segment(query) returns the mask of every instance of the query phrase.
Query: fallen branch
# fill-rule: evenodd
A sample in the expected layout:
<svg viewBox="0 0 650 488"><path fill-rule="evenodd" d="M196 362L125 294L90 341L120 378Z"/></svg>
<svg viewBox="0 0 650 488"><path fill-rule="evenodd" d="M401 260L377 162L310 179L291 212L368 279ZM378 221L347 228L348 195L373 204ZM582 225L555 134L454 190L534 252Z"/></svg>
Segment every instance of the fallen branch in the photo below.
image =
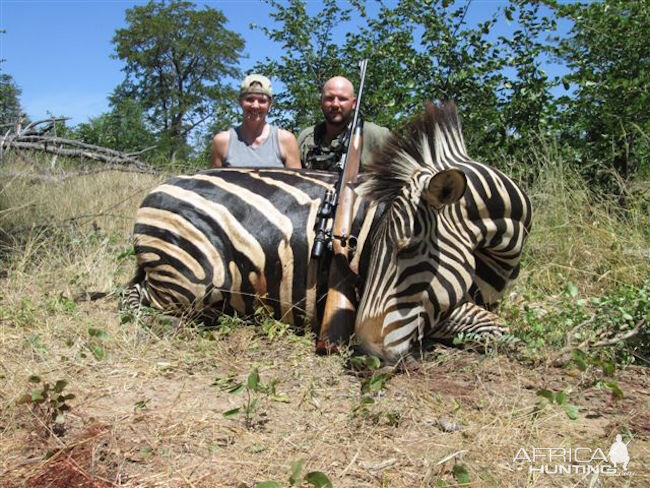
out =
<svg viewBox="0 0 650 488"><path fill-rule="evenodd" d="M68 120L65 116L34 121L22 128L21 126L22 120L17 121L0 139L0 161L7 150L13 149L18 151L23 150L38 151L60 156L88 159L123 167L132 167L142 172L156 174L156 170L149 165L139 160L136 156L156 148L152 146L130 153L125 153L112 149L86 143L78 140L59 137L55 134L48 134L52 129L56 130L56 122ZM48 124L44 127L36 129L43 124Z"/></svg>
<svg viewBox="0 0 650 488"><path fill-rule="evenodd" d="M18 135L21 136L36 132L42 134L53 128L56 122L64 122L71 119L70 117L51 117L47 119L43 119L31 122L23 128L17 131ZM36 131L34 127L45 123L49 124L47 126ZM17 124L13 124L17 127L20 126Z"/></svg>
<svg viewBox="0 0 650 488"><path fill-rule="evenodd" d="M605 347L615 345L621 342L629 339L636 336L640 331L642 327L645 323L645 319L636 322L635 328L608 339L594 343L591 347Z"/></svg>
<svg viewBox="0 0 650 488"><path fill-rule="evenodd" d="M555 367L564 367L569 361L573 350L578 349L588 351L589 349L613 346L619 343L630 339L638 335L641 330L646 323L645 319L642 319L635 322L635 327L628 331L623 332L611 338L592 343L588 339L575 346L570 344L566 346L549 358L548 363ZM591 322L589 320L585 322Z"/></svg>

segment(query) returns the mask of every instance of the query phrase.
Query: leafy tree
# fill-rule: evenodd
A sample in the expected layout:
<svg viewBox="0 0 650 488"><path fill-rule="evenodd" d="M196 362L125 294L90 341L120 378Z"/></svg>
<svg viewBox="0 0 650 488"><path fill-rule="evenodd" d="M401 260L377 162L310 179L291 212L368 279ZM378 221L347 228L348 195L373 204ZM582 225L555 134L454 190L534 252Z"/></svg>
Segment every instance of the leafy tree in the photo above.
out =
<svg viewBox="0 0 650 488"><path fill-rule="evenodd" d="M344 49L345 59L352 60L369 59L362 109L364 114L368 119L385 126L395 128L401 120L422 108L422 100L418 99L416 92L417 80L413 78L421 63L420 55L415 48L414 25L405 19L403 9L391 9L383 4L376 18L367 18L367 26L361 28L356 32L349 32ZM352 81L358 86L358 74L353 72Z"/></svg>
<svg viewBox="0 0 650 488"><path fill-rule="evenodd" d="M341 58L341 46L332 40L334 28L350 19L352 8L341 8L335 0L324 0L320 11L311 16L307 11L307 2L303 0L291 0L287 3L282 3L276 0L265 0L274 10L270 16L278 24L277 28L256 26L265 33L269 39L282 45L282 55L273 60L267 59L255 66L255 70L281 80L286 89L275 96L274 107L274 117L278 124L296 132L301 128L314 123L320 118L321 113L319 107L320 91L325 82L332 76L346 73L346 68L353 64Z"/></svg>
<svg viewBox="0 0 650 488"><path fill-rule="evenodd" d="M14 124L20 116L22 112L19 100L21 94L21 90L15 83L11 75L0 72L0 125L7 124ZM0 59L0 65L6 61L4 59ZM0 34L6 33L6 31L0 29Z"/></svg>
<svg viewBox="0 0 650 488"><path fill-rule="evenodd" d="M207 6L199 11L192 2L180 0L152 2L126 10L127 27L117 30L113 40L115 47L115 57L125 61L126 80L117 90L120 98L134 97L147 113L149 123L160 133L160 140L173 160L181 150L184 156L189 150L187 142L189 133L214 115L215 102L235 96L231 88L223 82L225 78L239 76L238 63L245 42L240 36L224 27L226 19L221 11Z"/></svg>
<svg viewBox="0 0 650 488"><path fill-rule="evenodd" d="M368 27L348 36L347 50L352 57L369 56L371 62L370 89L364 102L366 113L372 113L382 124L394 127L407 116L419 111L425 100L456 101L463 119L465 136L472 155L493 161L495 153L521 151L535 135L550 125L555 103L550 94L551 83L540 66L547 47L541 38L542 34L555 28L554 20L540 14L540 5L531 0L513 0L504 10L496 10L487 19L472 26L466 22L468 11L475 5L472 1L456 2L445 0L401 0L394 8L382 7L376 18L368 20ZM516 28L513 34L493 40L496 23L505 21L515 22Z"/></svg>
<svg viewBox="0 0 650 488"><path fill-rule="evenodd" d="M400 0L392 4L380 3L376 13L368 16L363 0L345 4L328 0L317 15L308 15L305 0L291 0L287 3L267 0L274 9L272 16L278 28L261 28L270 39L283 45L283 54L276 60L267 60L255 67L281 80L286 88L278 97L281 122L295 131L320 119L318 94L324 80L335 74L343 74L358 84L355 62L367 56L370 60L363 106L365 117L395 129L418 111L425 100L455 100L463 120L465 137L472 154L483 160L496 161L495 154L506 153L522 161L534 145L537 137L559 137L571 147L576 160L615 170L625 179L639 171L650 171L650 102L650 52L646 40L650 32L649 4L641 0L606 0L602 2L561 4L553 0L511 0L483 21L469 25L466 20L469 9L477 6L469 0ZM542 68L552 55L571 72L563 81L572 91L558 99L552 95L560 80L550 78ZM560 18L571 24L568 36L554 37ZM496 22L508 22L514 32L495 36ZM355 29L337 38L352 15L358 16Z"/></svg>
<svg viewBox="0 0 650 488"><path fill-rule="evenodd" d="M510 151L520 152L530 145L537 137L550 131L554 123L556 105L551 93L551 88L556 84L550 80L547 74L541 67L544 58L549 52L549 44L541 36L557 30L556 19L542 13L543 6L538 1L524 0L511 0L509 5L504 8L504 18L517 27L511 36L499 36L500 54L504 61L504 66L511 71L512 75L507 77L499 92L504 125L509 135L508 144Z"/></svg>
<svg viewBox="0 0 650 488"><path fill-rule="evenodd" d="M149 129L144 119L144 112L140 104L136 101L128 99L116 100L111 111L91 119L86 123L78 124L74 131L74 136L88 143L129 153L136 152L156 144L154 135Z"/></svg>
<svg viewBox="0 0 650 488"><path fill-rule="evenodd" d="M0 73L0 125L7 124L11 124L15 123L22 113L19 98L21 94L21 90L15 83L11 75L4 73Z"/></svg>
<svg viewBox="0 0 650 488"><path fill-rule="evenodd" d="M571 4L566 5L550 2L558 16L571 21L573 25L567 37L557 40L556 54L571 68L571 73L564 78L565 87L572 90L571 94L562 98L561 102L567 114L562 121L562 132L567 142L580 150L583 161L604 164L605 168L613 168L625 180L640 170L649 171L650 141L650 49L647 41L650 36L650 4L644 0L606 0L602 2ZM598 170L592 166L592 174Z"/></svg>
<svg viewBox="0 0 650 488"><path fill-rule="evenodd" d="M497 108L496 89L503 80L499 70L502 64L496 47L486 39L496 21L495 17L472 28L466 24L466 14L471 5L471 1L456 3L446 0L401 0L393 9L382 7L376 19L368 21L368 28L350 36L348 49L362 46L362 53L370 54L373 71L368 97L364 103L367 112L376 114L379 121L391 127L399 126L403 120L420 111L424 102L430 100L455 100L463 117L467 142L476 154L489 153L488 148L499 145L501 121Z"/></svg>
<svg viewBox="0 0 650 488"><path fill-rule="evenodd" d="M368 18L363 1L354 2L351 7L342 8L335 0L326 1L321 12L311 17L307 12L303 0L291 0L288 5L268 0L275 10L272 16L279 25L276 29L262 28L269 38L282 44L285 53L277 60L260 63L257 68L282 80L287 89L277 97L280 108L289 109L282 117L282 122L296 130L320 119L319 90L326 79L336 74L346 75L358 86L356 62L366 57L370 60L363 104L364 115L369 119L392 128L399 127L403 121L420 110L427 99L454 99L460 106L474 146L486 150L485 136L493 139L492 145L497 147L498 131L493 128L501 125L497 108L496 88L502 79L499 69L501 65L497 49L485 39L496 20L491 20L471 29L465 24L465 17L470 1L459 7L446 0L402 0L393 8L382 4L376 17ZM332 34L335 27L340 30L353 14L361 19L359 28L346 34L344 43L334 44Z"/></svg>

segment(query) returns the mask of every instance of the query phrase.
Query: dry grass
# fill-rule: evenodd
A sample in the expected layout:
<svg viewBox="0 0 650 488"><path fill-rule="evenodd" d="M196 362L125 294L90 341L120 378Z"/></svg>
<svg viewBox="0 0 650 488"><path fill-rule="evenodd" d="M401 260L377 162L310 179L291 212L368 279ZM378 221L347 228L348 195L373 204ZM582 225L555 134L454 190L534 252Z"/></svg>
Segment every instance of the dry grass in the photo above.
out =
<svg viewBox="0 0 650 488"><path fill-rule="evenodd" d="M591 373L543 367L528 367L501 353L488 355L438 346L422 361L419 369L393 376L363 416L358 411L364 379L345 368L341 357L316 357L311 339L288 334L271 341L259 328L239 326L229 333L205 332L190 328L170 329L120 322L115 296L94 303L72 300L87 291L113 291L131 277L133 258L119 258L129 247L129 233L136 205L157 181L150 177L105 173L56 186L17 180L5 182L0 198L0 226L4 231L0 281L0 487L236 487L273 479L289 487L290 464L304 458L306 471L323 471L337 487L419 487L455 485L454 464L465 465L472 486L532 487L561 486L648 486L650 479L650 378L645 368L632 367L618 373L618 381L626 396L619 402L593 384ZM519 292L531 289L552 292L568 279L593 292L623 281L634 281L648 270L646 262L625 262L611 246L648 248L640 229L627 228L616 215L603 212L590 219L587 196L562 186L542 193L543 186L561 185L557 175L532 190L539 208ZM631 477L603 477L596 484L590 477L528 474L527 466L512 461L521 447L600 447L606 453L618 432L635 435L629 446ZM53 436L38 411L17 402L29 388L28 377L34 373L51 382L67 379L66 391L74 394L63 437ZM213 384L216 378L232 377L243 382L255 366L265 383L277 380L277 393L287 397L287 402L273 401L263 394L249 429L241 417L225 418L223 412L242 405L246 395L232 395ZM578 407L578 420L571 421L558 405L535 412L538 388L569 392L569 401ZM462 430L447 433L441 424L456 423Z"/></svg>
<svg viewBox="0 0 650 488"><path fill-rule="evenodd" d="M623 283L638 283L650 275L650 218L645 205L634 205L630 201L630 210L624 210L619 206L615 197L602 193L597 187L591 188L575 169L565 165L561 154L552 146L541 146L527 165L538 169L528 192L534 207L533 231L527 243L522 270L524 274L518 284L530 289L535 289L544 294L551 294L563 289L568 281L578 284L588 296L599 295ZM645 200L650 189L650 181L635 182L630 195L640 203Z"/></svg>

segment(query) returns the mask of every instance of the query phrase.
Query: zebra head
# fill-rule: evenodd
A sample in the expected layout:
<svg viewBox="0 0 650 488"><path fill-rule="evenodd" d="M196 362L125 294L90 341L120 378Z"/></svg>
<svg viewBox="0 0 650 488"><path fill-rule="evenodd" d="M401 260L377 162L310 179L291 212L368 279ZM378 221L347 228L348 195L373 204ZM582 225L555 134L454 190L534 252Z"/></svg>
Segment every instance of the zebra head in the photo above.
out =
<svg viewBox="0 0 650 488"><path fill-rule="evenodd" d="M385 205L386 212L370 236L370 257L356 319L355 333L365 351L391 361L407 353L414 338L421 338L425 332L432 330L463 297L472 281L473 258L467 242L459 231L460 202L467 187L467 179L463 171L454 166L454 151L464 147L454 105L439 108L429 105L424 115L408 126L404 136L394 136L368 166L368 178L357 190L363 197Z"/></svg>

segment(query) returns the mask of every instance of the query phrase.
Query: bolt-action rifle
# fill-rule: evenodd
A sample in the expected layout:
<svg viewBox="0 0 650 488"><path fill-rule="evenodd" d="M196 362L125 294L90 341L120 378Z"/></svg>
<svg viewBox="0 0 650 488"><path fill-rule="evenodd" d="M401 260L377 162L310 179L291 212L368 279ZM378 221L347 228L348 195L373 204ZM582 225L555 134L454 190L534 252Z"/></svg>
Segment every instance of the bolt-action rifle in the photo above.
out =
<svg viewBox="0 0 650 488"><path fill-rule="evenodd" d="M360 64L360 82L352 124L349 129L348 146L338 165L339 177L334 190L328 190L319 210L314 245L312 251L312 258L320 258L327 247L331 243L332 256L329 273L328 290L316 351L322 354L335 350L336 344L347 341L353 333L356 314L356 274L350 268L349 255L356 247L356 237L351 235L355 194L351 185L356 183L359 170L363 140L363 123L359 116L368 60L364 59ZM327 232L328 219L335 212L331 233Z"/></svg>

